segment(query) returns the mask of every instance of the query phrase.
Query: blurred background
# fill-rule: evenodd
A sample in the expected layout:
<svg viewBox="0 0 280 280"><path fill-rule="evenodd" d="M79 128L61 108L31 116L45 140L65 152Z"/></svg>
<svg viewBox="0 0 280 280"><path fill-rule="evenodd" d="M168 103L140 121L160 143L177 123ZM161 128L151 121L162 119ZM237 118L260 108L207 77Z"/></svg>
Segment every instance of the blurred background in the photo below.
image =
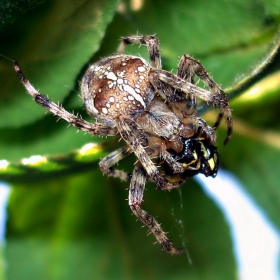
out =
<svg viewBox="0 0 280 280"><path fill-rule="evenodd" d="M65 0L23 1L2 1L0 5L0 85L0 179L7 186L1 189L1 279L218 279L279 279L279 215L280 197L279 160L280 156L279 109L280 99L279 42L280 4L278 0L260 1L250 0L243 2L238 0L192 1L175 0L171 1L119 1L115 0L70 2ZM225 123L219 128L217 145L222 167L215 179L200 176L190 179L179 189L168 192L156 190L154 184L148 183L144 196L143 208L156 217L177 247L186 247L186 252L178 257L166 254L135 218L127 204L128 184L103 175L98 167L98 160L117 147L118 139L96 137L82 133L43 111L27 94L14 72L12 60L18 61L22 70L34 87L54 101L90 120L82 107L79 85L83 75L89 65L103 57L113 54L118 46L120 36L138 34L155 34L160 39L163 68L175 72L179 57L187 53L200 61L229 96L234 118L234 135L227 146L222 144L226 134ZM201 107L200 113L209 125L214 123L218 112ZM130 46L125 52L147 58L146 47ZM118 167L131 172L136 158L132 156L122 161Z"/></svg>

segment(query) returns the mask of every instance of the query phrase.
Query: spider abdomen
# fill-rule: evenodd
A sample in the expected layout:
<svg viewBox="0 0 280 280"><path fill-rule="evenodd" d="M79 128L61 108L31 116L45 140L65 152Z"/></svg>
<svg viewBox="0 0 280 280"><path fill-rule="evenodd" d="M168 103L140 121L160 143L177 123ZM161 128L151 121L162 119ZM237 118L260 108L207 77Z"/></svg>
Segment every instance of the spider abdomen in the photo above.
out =
<svg viewBox="0 0 280 280"><path fill-rule="evenodd" d="M149 77L148 77L150 68L149 64L141 58L129 55L118 55L105 58L94 64L87 70L82 82L82 96L85 107L90 115L97 119L100 115L103 119L105 117L112 120L120 115L130 118L134 118L147 108L154 96L154 94L149 82Z"/></svg>

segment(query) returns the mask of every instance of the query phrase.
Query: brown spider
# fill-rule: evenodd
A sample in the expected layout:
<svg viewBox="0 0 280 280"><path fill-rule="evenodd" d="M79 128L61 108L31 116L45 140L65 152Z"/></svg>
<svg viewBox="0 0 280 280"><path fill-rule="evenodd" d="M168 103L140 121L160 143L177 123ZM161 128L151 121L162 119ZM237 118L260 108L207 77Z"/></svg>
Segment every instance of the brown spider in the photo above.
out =
<svg viewBox="0 0 280 280"><path fill-rule="evenodd" d="M200 63L186 54L181 57L176 75L161 69L161 62L158 39L154 36L147 36L134 36L122 37L122 42L116 55L104 58L89 67L83 78L81 86L82 98L86 109L90 116L95 119L95 123L88 122L57 105L36 90L24 76L16 62L14 62L14 67L22 83L34 100L58 117L63 119L79 129L95 135L106 136L120 135L127 145L118 149L107 156L100 161L100 167L103 173L123 179L130 182L129 195L129 206L138 219L148 227L164 250L172 254L183 252L174 248L172 243L155 218L141 208L146 179L154 182L159 190L169 190L180 186L187 178L199 173L209 176L215 176L219 165L218 154L214 146L216 139L216 129L225 114L228 130L224 145L230 139L232 132L232 118L227 96L209 75ZM213 128L196 115L196 98L202 99L210 105L218 107L220 111L217 121ZM112 166L131 153L135 154L138 160L131 177L121 170L114 170ZM147 46L150 59L150 64L142 58L130 55L121 54L127 44L138 44ZM196 74L211 91L205 90L195 85L193 80Z"/></svg>

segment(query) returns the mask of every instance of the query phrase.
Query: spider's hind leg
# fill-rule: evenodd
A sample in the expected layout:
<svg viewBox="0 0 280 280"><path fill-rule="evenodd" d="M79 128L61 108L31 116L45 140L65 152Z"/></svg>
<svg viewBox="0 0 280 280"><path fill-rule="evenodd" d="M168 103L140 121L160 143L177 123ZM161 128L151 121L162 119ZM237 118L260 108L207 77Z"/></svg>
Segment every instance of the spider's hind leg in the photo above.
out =
<svg viewBox="0 0 280 280"><path fill-rule="evenodd" d="M119 178L124 181L130 181L131 179L131 174L124 172L126 171L118 170L111 167L116 164L121 160L132 153L132 151L128 146L124 146L114 151L102 159L99 163L100 168L103 173L109 176Z"/></svg>
<svg viewBox="0 0 280 280"><path fill-rule="evenodd" d="M146 225L156 238L159 244L162 246L163 250L171 254L180 254L185 250L179 250L174 248L171 240L167 237L165 232L162 229L160 225L153 216L148 213L140 207L143 200L143 195L145 187L146 177L146 173L144 169L141 164L137 164L133 172L129 192L129 205L132 211L137 218L145 225Z"/></svg>

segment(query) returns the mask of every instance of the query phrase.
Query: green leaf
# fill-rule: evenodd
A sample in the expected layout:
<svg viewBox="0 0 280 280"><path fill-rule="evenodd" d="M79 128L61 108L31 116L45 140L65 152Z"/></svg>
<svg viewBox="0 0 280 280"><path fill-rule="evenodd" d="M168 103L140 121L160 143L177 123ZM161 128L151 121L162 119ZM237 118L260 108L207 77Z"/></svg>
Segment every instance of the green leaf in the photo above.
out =
<svg viewBox="0 0 280 280"><path fill-rule="evenodd" d="M0 3L0 30L2 30L6 27L8 26L19 17L23 14L27 12L29 10L43 3L43 1L41 0L31 0L27 1L23 0L15 1L5 0L1 0Z"/></svg>
<svg viewBox="0 0 280 280"><path fill-rule="evenodd" d="M113 147L102 146L98 152L89 155L88 161L79 158L80 151L72 152L87 143L100 141L98 137L77 133L64 122L56 123L56 118L44 112L25 92L13 70L12 63L4 58L0 60L1 101L0 106L0 158L13 162L0 172L0 177L15 183L8 207L9 214L6 253L8 264L7 279L141 279L235 279L238 273L234 257L230 232L222 213L191 179L182 187L169 193L156 190L153 184L148 184L144 197L143 208L156 217L173 240L177 247L186 247L186 254L171 257L160 249L160 245L151 245L155 240L152 235L146 236L146 229L132 216L126 200L128 183L121 183L116 179L101 175L97 161ZM255 81L267 84L274 83L273 89L269 90L261 84L260 94L251 99L241 96L231 101L234 118L234 136L226 147L221 145L226 133L223 126L219 129L218 148L223 167L229 169L239 178L273 223L279 228L278 210L280 193L278 175L279 139L279 116L278 112L279 96L279 55L271 55L271 50L279 48L279 35L277 31L280 19L280 1L234 1L216 0L205 3L201 1L163 0L144 1L139 9L132 5L135 1L121 1L117 9L118 1L84 1L77 3L61 0L46 2L25 14L1 34L0 54L18 61L24 73L33 85L52 100L61 104L68 110L83 114L82 103L78 97L80 80L89 63L114 53L119 43L119 37L131 34L156 34L161 43L163 65L166 70L176 69L179 56L188 53L200 61L217 81L234 96L240 95L241 87L233 88L236 82L250 76L246 89ZM19 163L21 159L32 155L49 156L34 165ZM146 48L128 47L127 52L147 57ZM120 166L131 173L136 158L130 157ZM211 124L215 121L216 113L203 116ZM264 64L260 75L255 75L260 62ZM117 140L108 139L114 145Z"/></svg>
<svg viewBox="0 0 280 280"><path fill-rule="evenodd" d="M126 201L127 193L127 184L115 179L109 179L103 176L97 168L93 168L90 172L79 174L66 178L58 178L26 186L20 185L10 198L9 212L7 256L9 260L8 279L89 279L93 278L102 279L151 278L156 279L188 276L193 279L221 279L225 276L229 279L235 279L235 264L232 254L232 247L229 235L229 231L223 216L214 204L202 192L197 185L190 181L188 185L183 187L180 191L176 190L170 194L155 189L153 185L148 184L143 207L158 218L174 240L176 245L180 247L184 246L187 250L185 254L171 257L167 253L162 252L159 245L153 245L155 238L151 235L147 236L146 229L141 228L141 223L132 216ZM211 219L211 228L208 227ZM184 224L177 221L182 220Z"/></svg>
<svg viewBox="0 0 280 280"><path fill-rule="evenodd" d="M1 42L5 42L0 49L0 53L14 60L18 61L26 75L42 93L52 96L55 102L62 102L71 111L76 103L81 108L81 101L75 88L78 84L78 80L92 54L99 48L100 42L104 35L107 24L111 21L117 5L118 0L98 1L82 1L70 3L62 1L49 1L36 8L14 23L1 34ZM1 91L1 101L0 105L1 115L0 121L1 147L1 158L16 159L34 154L67 152L74 148L78 148L93 137L80 135L73 137L75 130L72 128L67 131L65 123L57 126L55 118L44 115L44 110L35 104L22 87L14 72L11 61L2 59L0 69L0 81L5 90Z"/></svg>

